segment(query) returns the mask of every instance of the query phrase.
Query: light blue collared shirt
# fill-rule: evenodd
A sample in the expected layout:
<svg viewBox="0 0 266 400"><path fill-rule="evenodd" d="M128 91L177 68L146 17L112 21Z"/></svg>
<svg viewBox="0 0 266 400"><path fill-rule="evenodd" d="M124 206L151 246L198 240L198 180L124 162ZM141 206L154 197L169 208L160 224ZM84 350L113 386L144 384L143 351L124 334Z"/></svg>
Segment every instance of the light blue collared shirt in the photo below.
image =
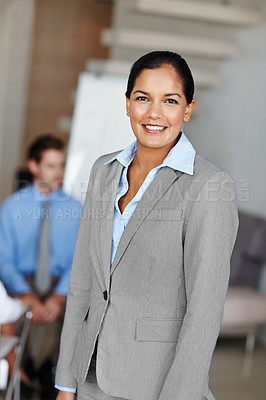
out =
<svg viewBox="0 0 266 400"><path fill-rule="evenodd" d="M106 164L110 163L115 160L119 162L124 166L119 184L114 207L113 232L112 237L111 260L112 265L116 253L121 236L144 193L155 178L160 169L164 167L168 167L188 174L193 176L193 169L195 156L196 152L191 144L182 131L181 136L177 143L170 151L164 160L162 164L154 168L149 172L140 188L132 200L127 205L122 214L121 213L118 205L119 199L127 193L129 186L127 176L128 168L132 161L136 153L137 148L136 141L129 145L128 147L105 163Z"/></svg>
<svg viewBox="0 0 266 400"><path fill-rule="evenodd" d="M112 237L111 260L110 259L112 265L122 234L144 193L152 182L160 169L164 167L168 167L188 174L193 176L193 171L195 156L196 153L192 145L182 131L181 135L175 146L170 151L164 160L162 164L154 168L149 172L140 188L132 200L127 205L122 214L121 213L118 205L119 199L127 193L129 186L127 176L128 168L132 161L137 151L137 145L135 141L119 153L106 162L105 165L110 163L116 160L124 166L121 176L114 205L114 213ZM59 390L72 392L76 392L76 389L64 387L56 385L55 387Z"/></svg>

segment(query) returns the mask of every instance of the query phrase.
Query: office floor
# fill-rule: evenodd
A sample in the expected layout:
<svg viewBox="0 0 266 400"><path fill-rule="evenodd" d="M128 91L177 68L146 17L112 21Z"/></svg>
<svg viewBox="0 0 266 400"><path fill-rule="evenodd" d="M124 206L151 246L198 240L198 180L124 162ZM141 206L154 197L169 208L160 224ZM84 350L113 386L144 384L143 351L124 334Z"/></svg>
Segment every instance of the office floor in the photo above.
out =
<svg viewBox="0 0 266 400"><path fill-rule="evenodd" d="M249 378L244 379L241 375L242 371L244 348L244 340L240 339L224 339L218 341L214 354L211 367L210 376L210 386L217 400L266 400L266 347L258 344L257 342L253 360L252 372ZM39 400L39 398L35 396L34 400Z"/></svg>
<svg viewBox="0 0 266 400"><path fill-rule="evenodd" d="M242 373L244 346L245 344L243 339L224 339L218 341L213 358L210 373L210 386L217 400L266 400L266 347L257 343L255 349L251 374L249 378L242 378Z"/></svg>

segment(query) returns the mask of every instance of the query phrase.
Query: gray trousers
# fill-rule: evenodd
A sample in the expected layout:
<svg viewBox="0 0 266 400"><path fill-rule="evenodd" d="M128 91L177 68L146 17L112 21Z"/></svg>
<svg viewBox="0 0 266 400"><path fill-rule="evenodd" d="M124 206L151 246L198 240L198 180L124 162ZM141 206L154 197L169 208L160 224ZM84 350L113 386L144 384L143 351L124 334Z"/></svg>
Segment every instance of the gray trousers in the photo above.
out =
<svg viewBox="0 0 266 400"><path fill-rule="evenodd" d="M90 366L86 380L83 385L78 385L77 392L77 400L130 400L128 399L127 399L110 396L104 393L99 387L97 383L95 363L93 361Z"/></svg>

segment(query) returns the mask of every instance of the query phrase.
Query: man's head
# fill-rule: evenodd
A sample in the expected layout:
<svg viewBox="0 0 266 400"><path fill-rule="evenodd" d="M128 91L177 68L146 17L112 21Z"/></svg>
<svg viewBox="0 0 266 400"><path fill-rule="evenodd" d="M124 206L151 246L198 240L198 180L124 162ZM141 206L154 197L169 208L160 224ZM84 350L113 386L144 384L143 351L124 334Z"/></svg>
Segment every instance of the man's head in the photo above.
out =
<svg viewBox="0 0 266 400"><path fill-rule="evenodd" d="M31 145L28 152L28 158L27 165L34 178L34 183L42 193L49 194L59 188L62 184L65 162L64 142L52 135L45 135L36 139Z"/></svg>

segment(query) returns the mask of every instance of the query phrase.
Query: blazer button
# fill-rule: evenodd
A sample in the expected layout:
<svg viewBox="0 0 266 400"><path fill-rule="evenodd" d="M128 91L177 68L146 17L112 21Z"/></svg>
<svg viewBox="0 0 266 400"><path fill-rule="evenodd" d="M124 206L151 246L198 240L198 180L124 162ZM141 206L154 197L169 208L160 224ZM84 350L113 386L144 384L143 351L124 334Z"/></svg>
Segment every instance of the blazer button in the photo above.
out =
<svg viewBox="0 0 266 400"><path fill-rule="evenodd" d="M106 301L108 297L107 292L108 291L104 291L103 294L104 301L105 299Z"/></svg>

